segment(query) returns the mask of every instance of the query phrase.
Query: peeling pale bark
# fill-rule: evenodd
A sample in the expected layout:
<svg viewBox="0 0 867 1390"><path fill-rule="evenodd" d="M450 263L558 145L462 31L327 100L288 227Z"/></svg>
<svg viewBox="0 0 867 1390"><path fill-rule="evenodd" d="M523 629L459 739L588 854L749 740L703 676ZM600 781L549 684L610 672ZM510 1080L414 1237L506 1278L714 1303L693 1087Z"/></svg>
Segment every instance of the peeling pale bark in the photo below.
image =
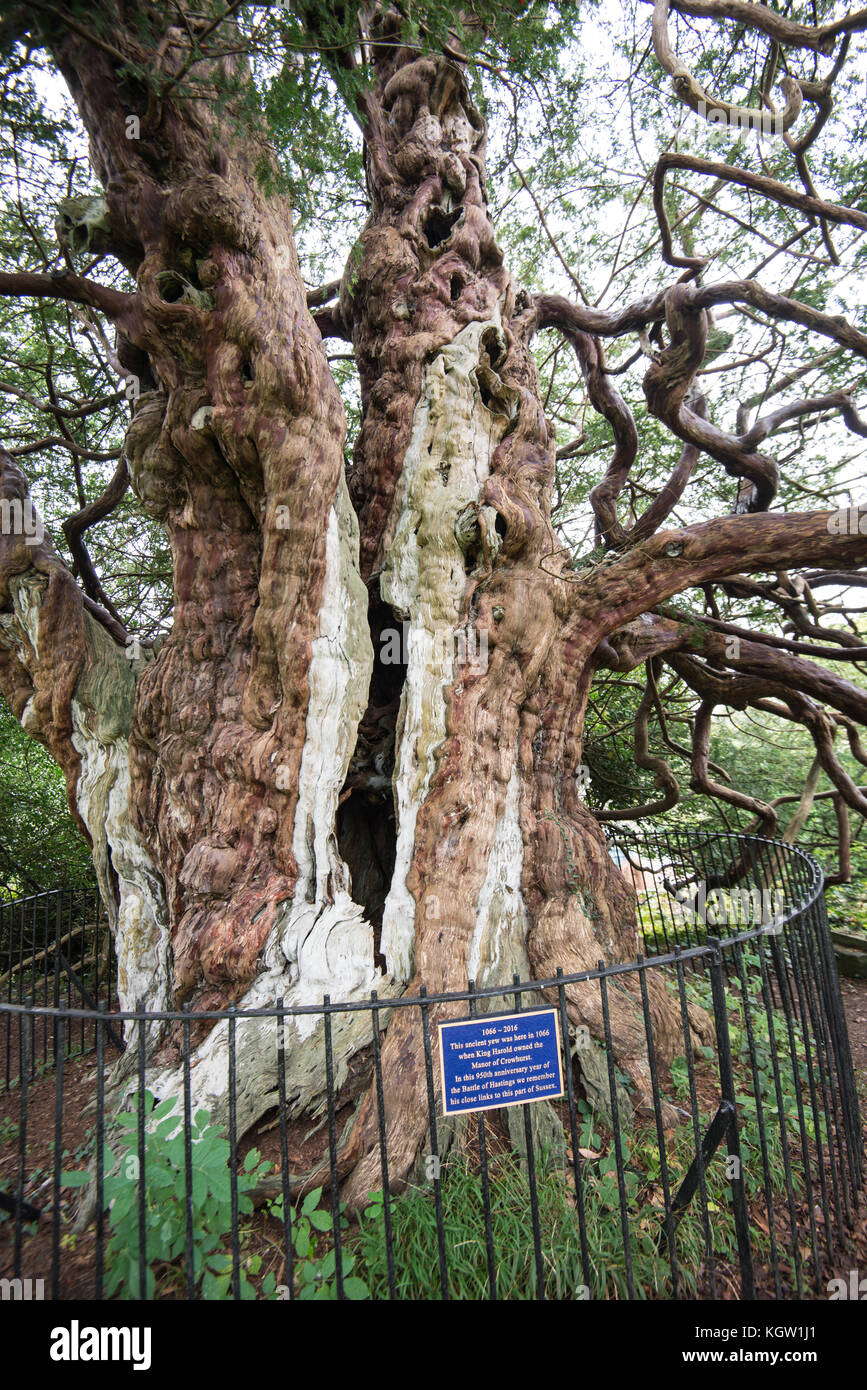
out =
<svg viewBox="0 0 867 1390"><path fill-rule="evenodd" d="M424 984L431 993L462 991L473 974L488 987L531 972L538 979L635 956L635 898L610 859L601 829L579 801L574 783L595 649L603 634L598 603L576 612L576 580L551 536L550 509L555 437L544 416L522 315L522 297L503 268L484 198L484 126L470 106L462 75L455 67L385 44L373 50L379 84L367 131L373 212L351 271L352 294L341 294L341 314L353 329L365 414L352 477L362 523L362 565L381 604L421 630L469 623L488 656L483 670L457 670L441 660L433 670L411 648L397 731L395 782L398 811L397 863L383 921L382 952L411 994ZM397 1184L410 1172L427 1130L427 1098L420 1019L403 1009L390 1022L383 1049L390 1172ZM619 1062L636 1082L640 1104L649 1098L641 1000L619 991L610 1006ZM347 1200L359 1202L378 1180L378 1116L368 1095L348 1144ZM598 986L567 988L568 1018L603 1034ZM651 990L660 1056L675 1042L674 1011L662 988ZM471 417L466 382L476 362L474 386L484 405ZM455 522L459 535L482 552L479 562L453 545ZM463 482L457 491L443 460L460 459ZM467 1009L435 1005L430 1024ZM466 524L466 507L475 503L475 534ZM446 381L448 407L438 411L438 393ZM463 357L471 341L485 350ZM458 349L455 372L443 371Z"/></svg>
<svg viewBox="0 0 867 1390"><path fill-rule="evenodd" d="M100 891L115 938L118 957L118 997L121 1009L133 1009L140 1000L150 1010L169 1006L169 939L168 918L161 875L129 817L129 735L135 690L135 664L96 621L83 611L80 616L84 653L81 668L69 705L71 746L77 756L73 806L90 840ZM0 646L31 683L45 658L40 635L49 581L31 569L8 583L11 611L0 613ZM46 739L33 693L18 714L23 727L36 737ZM51 641L43 629L42 642Z"/></svg>
<svg viewBox="0 0 867 1390"><path fill-rule="evenodd" d="M373 988L386 998L393 987L375 966L372 929L360 906L351 899L349 873L337 849L334 828L338 797L344 782L366 700L373 655L366 619L367 595L358 573L358 529L342 480L328 522L326 575L309 673L310 692L296 806L293 846L298 872L293 898L281 905L263 951L263 970L237 1002L240 1009L273 1008L281 998L286 1008L321 1004L326 993L336 1000L368 999ZM276 1103L278 1028L274 1019L240 1021L236 1027L238 1125L242 1132ZM324 1035L321 1020L306 1015L286 1020L283 1036L289 1114L300 1112L322 1099L324 1088ZM228 1077L229 1024L221 1023L213 1028L192 1058L191 1087L197 1102L221 1117L225 1112ZM350 1055L371 1041L370 1014L359 1012L334 1017L333 1028L336 1085L342 1084ZM150 1079L158 1095L181 1095L183 1068L158 1072Z"/></svg>
<svg viewBox="0 0 867 1390"><path fill-rule="evenodd" d="M388 529L392 536L380 580L380 593L398 617L408 619L408 665L397 725L397 763L394 776L397 828L396 866L384 912L381 947L393 976L405 985L413 968L416 903L405 882L413 859L418 811L427 797L447 723L446 692L457 676L458 657L482 658L481 651L470 650L465 635L463 652L458 645L457 631L465 614L467 581L466 552L459 535L459 519L468 508L479 509L492 455L508 420L484 405L478 380L485 334L503 338L497 321L468 324L426 367Z"/></svg>

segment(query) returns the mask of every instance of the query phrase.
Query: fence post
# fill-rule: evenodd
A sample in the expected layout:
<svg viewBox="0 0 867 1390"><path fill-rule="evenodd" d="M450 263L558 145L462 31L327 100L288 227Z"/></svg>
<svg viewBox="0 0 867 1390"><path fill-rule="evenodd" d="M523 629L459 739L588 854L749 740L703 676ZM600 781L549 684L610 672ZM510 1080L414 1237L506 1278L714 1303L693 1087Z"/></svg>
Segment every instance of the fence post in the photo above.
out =
<svg viewBox="0 0 867 1390"><path fill-rule="evenodd" d="M729 1101L731 1109L726 1127L728 1157L736 1159L736 1173L730 1177L735 1227L741 1273L741 1299L755 1300L755 1280L737 1119L737 1109L721 953L719 939L709 937L708 944L712 951L709 965L722 1101Z"/></svg>
<svg viewBox="0 0 867 1390"><path fill-rule="evenodd" d="M809 909L805 920L812 928L822 966L819 984L828 1020L835 1067L844 1123L843 1127L849 1161L848 1172L852 1201L857 1203L857 1193L862 1181L861 1115L847 1023L843 1003L838 969L828 922L823 888L822 894Z"/></svg>
<svg viewBox="0 0 867 1390"><path fill-rule="evenodd" d="M60 1006L60 957L62 930L62 903L63 895L61 890L57 895L55 917L55 942L53 968L53 1007L58 1010Z"/></svg>

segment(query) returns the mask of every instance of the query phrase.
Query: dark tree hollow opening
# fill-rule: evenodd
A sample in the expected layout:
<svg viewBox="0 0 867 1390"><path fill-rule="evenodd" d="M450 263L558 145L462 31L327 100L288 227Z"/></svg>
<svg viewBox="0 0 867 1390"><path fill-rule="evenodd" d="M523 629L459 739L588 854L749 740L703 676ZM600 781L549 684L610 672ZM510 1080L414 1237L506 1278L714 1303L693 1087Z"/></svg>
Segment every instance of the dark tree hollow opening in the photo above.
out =
<svg viewBox="0 0 867 1390"><path fill-rule="evenodd" d="M353 900L363 907L374 931L374 962L384 970L388 967L380 949L383 914L395 867L397 831L393 784L397 719L407 671L407 624L373 592L370 599L369 618L374 657L367 708L359 726L358 738L340 800L336 827L339 852L351 874Z"/></svg>

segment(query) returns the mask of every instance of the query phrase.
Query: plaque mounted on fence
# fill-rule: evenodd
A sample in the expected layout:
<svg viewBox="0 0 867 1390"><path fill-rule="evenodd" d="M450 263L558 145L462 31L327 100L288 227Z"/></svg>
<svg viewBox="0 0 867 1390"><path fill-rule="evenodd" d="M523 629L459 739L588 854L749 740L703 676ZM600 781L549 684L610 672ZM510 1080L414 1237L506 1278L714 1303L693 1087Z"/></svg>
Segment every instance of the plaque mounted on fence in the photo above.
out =
<svg viewBox="0 0 867 1390"><path fill-rule="evenodd" d="M558 1011L552 1008L504 1015L485 1015L439 1024L441 1072L445 1114L462 1114L559 1097L564 1094Z"/></svg>

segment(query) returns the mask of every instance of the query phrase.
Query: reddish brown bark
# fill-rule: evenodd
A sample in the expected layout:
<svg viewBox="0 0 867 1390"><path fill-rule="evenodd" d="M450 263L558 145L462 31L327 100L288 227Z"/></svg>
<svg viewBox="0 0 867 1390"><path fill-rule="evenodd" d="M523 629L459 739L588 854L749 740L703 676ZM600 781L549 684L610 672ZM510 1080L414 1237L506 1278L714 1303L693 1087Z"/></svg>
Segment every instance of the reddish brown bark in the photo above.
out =
<svg viewBox="0 0 867 1390"><path fill-rule="evenodd" d="M264 194L256 168L271 156L254 130L240 128L233 102L167 99L155 114L144 85L127 78L118 92L117 61L78 32L66 30L51 45L91 137L93 165L104 182L112 244L136 272L137 294L120 308L124 337L145 360L148 377L129 432L127 451L134 485L151 514L164 521L170 538L175 576L174 624L169 639L139 680L132 734L132 815L162 871L171 916L175 991L178 1000L219 984L219 999L234 997L253 976L278 905L293 891L296 872L291 845L308 691L307 675L324 579L327 520L342 465L343 410L309 313L293 247L290 209L283 198ZM146 32L137 40L109 9L111 44L134 65L152 57ZM192 68L189 81L244 81L232 60ZM160 48L164 78L182 67L184 49L169 30ZM128 139L126 121L130 111L141 117L141 139ZM291 540L278 521L291 517Z"/></svg>

